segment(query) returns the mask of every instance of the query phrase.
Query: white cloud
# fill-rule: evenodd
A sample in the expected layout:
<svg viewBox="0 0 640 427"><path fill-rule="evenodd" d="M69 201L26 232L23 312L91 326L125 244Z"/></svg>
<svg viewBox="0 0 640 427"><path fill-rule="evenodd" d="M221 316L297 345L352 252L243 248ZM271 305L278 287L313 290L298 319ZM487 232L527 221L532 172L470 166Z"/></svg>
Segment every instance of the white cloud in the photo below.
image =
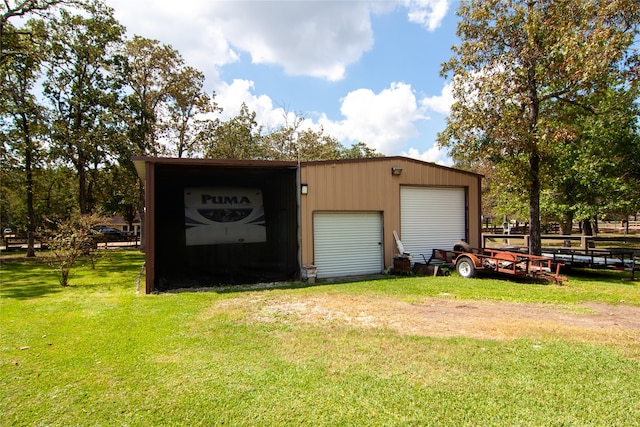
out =
<svg viewBox="0 0 640 427"><path fill-rule="evenodd" d="M127 23L129 32L165 42L169 32L173 47L180 51L190 64L206 71L213 66L219 67L237 60L239 51L249 52L253 63L276 64L282 66L287 74L317 77L333 81L343 79L346 67L358 61L362 54L373 47L373 32L371 26L371 14L387 12L393 3L372 1L234 1L226 0L212 1L182 0L177 8L175 0L106 0L116 11L116 16L122 23Z"/></svg>
<svg viewBox="0 0 640 427"><path fill-rule="evenodd" d="M324 116L320 121L329 134L335 136L341 141L364 142L369 146L384 154L397 152L399 146L405 143L408 139L417 135L417 130L413 123L426 118L419 108L411 86L404 83L392 83L389 88L383 90L377 94L369 89L359 89L351 92L343 99L340 111L346 119L336 122L330 121Z"/></svg>
<svg viewBox="0 0 640 427"><path fill-rule="evenodd" d="M162 44L169 44L183 56L188 64L202 70L206 74L208 79L218 79L218 72L217 67L237 61L239 56L230 46L226 37L218 26L212 25L207 15L210 11L209 2L203 2L192 0L182 0L181 7L176 7L175 0L106 0L107 5L115 9L115 16L127 29L129 36L137 35L147 38L159 40Z"/></svg>
<svg viewBox="0 0 640 427"><path fill-rule="evenodd" d="M239 79L234 79L231 84L220 82L216 88L216 95L215 100L218 105L224 109L221 115L221 120L227 120L237 115L240 111L242 103L246 104L250 111L256 112L256 120L260 125L269 126L273 126L283 120L283 110L274 106L270 97L266 95L256 95L253 93L254 87L254 81Z"/></svg>
<svg viewBox="0 0 640 427"><path fill-rule="evenodd" d="M439 164L445 166L450 166L452 163L450 158L448 158L446 152L438 147L436 144L429 149L423 152L421 152L416 148L411 147L408 151L400 154L404 156L420 160Z"/></svg>
<svg viewBox="0 0 640 427"><path fill-rule="evenodd" d="M332 81L343 80L348 66L359 61L363 54L373 48L374 37L371 25L371 14L383 14L391 11L398 4L408 8L408 19L432 31L439 26L448 9L449 0L343 1L240 1L224 0L212 1L182 0L177 7L175 0L105 0L115 9L117 18L127 25L131 35L135 34L169 43L183 55L189 64L217 77L218 68L238 60L240 52L248 52L253 63L280 65L288 75L319 77Z"/></svg>
<svg viewBox="0 0 640 427"><path fill-rule="evenodd" d="M449 114L451 106L454 102L452 87L450 83L446 83L443 88L440 95L430 97L426 97L421 100L421 104L425 109L433 111L438 113L445 114Z"/></svg>
<svg viewBox="0 0 640 427"><path fill-rule="evenodd" d="M370 18L371 10L367 2L342 1L338 2L311 1L271 2L220 1L211 3L210 18L213 24L221 29L230 44L243 51L249 52L253 63L280 64L287 74L319 77L334 81L343 78L347 66L358 61L363 53L373 47L373 35Z"/></svg>
<svg viewBox="0 0 640 427"><path fill-rule="evenodd" d="M408 15L409 21L422 25L430 31L433 31L439 27L447 12L451 1L449 0L402 0L402 2L409 10Z"/></svg>

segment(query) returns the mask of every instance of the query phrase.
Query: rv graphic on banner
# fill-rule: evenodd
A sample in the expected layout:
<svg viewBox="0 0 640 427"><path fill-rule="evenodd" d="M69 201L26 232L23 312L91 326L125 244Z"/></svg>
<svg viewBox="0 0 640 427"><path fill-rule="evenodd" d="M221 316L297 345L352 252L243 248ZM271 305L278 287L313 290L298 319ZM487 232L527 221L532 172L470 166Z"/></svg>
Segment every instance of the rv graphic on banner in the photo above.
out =
<svg viewBox="0 0 640 427"><path fill-rule="evenodd" d="M185 234L187 246L239 243L253 243L266 242L266 225L261 190L249 188L217 187L193 187L184 189L185 213Z"/></svg>

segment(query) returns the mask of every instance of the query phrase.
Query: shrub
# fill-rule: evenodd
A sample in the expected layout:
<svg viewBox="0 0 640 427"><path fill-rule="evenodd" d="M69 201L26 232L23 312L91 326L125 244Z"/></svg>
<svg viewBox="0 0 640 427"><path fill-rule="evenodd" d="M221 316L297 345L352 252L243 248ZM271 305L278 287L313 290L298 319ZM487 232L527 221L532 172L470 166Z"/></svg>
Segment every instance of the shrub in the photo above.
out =
<svg viewBox="0 0 640 427"><path fill-rule="evenodd" d="M72 268L78 259L82 256L89 256L93 265L97 247L96 234L93 228L105 220L97 215L80 215L57 223L56 224L55 230L50 230L50 236L48 240L48 245L52 253L52 257L50 262L56 271L60 285L66 288L69 284L69 280Z"/></svg>

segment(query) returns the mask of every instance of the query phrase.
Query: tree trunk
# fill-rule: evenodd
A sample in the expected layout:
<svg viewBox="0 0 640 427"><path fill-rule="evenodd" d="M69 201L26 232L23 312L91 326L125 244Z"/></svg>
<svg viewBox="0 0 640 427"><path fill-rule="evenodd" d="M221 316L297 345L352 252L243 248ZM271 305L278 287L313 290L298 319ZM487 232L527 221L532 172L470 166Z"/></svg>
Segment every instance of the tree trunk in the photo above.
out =
<svg viewBox="0 0 640 427"><path fill-rule="evenodd" d="M529 254L536 255L541 255L542 251L541 244L540 202L540 193L539 166L540 160L538 155L535 153L531 155L529 160L530 166L531 179L529 191L529 213L530 219L529 224L530 228L529 249Z"/></svg>
<svg viewBox="0 0 640 427"><path fill-rule="evenodd" d="M573 222L573 213L568 213L564 214L561 220L560 229L560 234L563 235L570 235L572 234Z"/></svg>
<svg viewBox="0 0 640 427"><path fill-rule="evenodd" d="M628 214L625 218L624 225L624 234L627 235L629 234L629 220L630 216ZM637 218L636 219L637 221Z"/></svg>
<svg viewBox="0 0 640 427"><path fill-rule="evenodd" d="M26 174L27 198L27 257L35 257L34 239L35 229L35 213L33 203L33 183L32 160L32 155L30 147L27 152L25 164Z"/></svg>
<svg viewBox="0 0 640 427"><path fill-rule="evenodd" d="M532 54L528 57L526 62L527 72L527 82L528 102L526 106L530 137L528 142L529 156L529 176L530 180L529 195L530 234L529 243L529 254L536 255L541 255L542 251L541 244L540 199L540 156L538 148L538 143L537 126L539 117L540 101L538 94L538 84L537 77L538 61L537 52L540 51L536 34L531 31L527 31L527 37L529 44L532 49ZM535 15L535 0L527 0L527 9L528 11L527 20L533 19Z"/></svg>
<svg viewBox="0 0 640 427"><path fill-rule="evenodd" d="M30 131L29 121L26 115L22 112L21 116L25 147L25 163L27 206L27 257L35 257L34 239L35 227L35 212L33 204L33 173L32 169L33 163L33 143Z"/></svg>
<svg viewBox="0 0 640 427"><path fill-rule="evenodd" d="M86 176L84 168L85 167L79 166L77 167L78 179L78 199L80 211L81 214L88 214L86 195Z"/></svg>
<svg viewBox="0 0 640 427"><path fill-rule="evenodd" d="M560 231L561 235L572 235L573 219L573 213L566 213L563 217L560 226L561 227ZM564 241L564 247L571 247L571 241L572 240L568 239Z"/></svg>

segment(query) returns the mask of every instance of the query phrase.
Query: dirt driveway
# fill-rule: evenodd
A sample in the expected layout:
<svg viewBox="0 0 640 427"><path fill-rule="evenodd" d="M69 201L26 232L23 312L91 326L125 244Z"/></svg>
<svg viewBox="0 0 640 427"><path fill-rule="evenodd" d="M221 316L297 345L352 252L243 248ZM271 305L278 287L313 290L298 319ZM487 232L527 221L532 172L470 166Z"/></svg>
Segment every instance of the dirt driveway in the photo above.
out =
<svg viewBox="0 0 640 427"><path fill-rule="evenodd" d="M438 337L468 337L493 340L510 340L519 338L542 339L558 339L599 344L608 344L625 347L640 357L640 308L623 305L613 305L590 303L574 305L552 305L452 299L448 298L426 298L418 302L408 302L388 297L323 294L319 295L295 297L285 296L275 297L267 295L258 296L254 294L220 302L224 305L235 305L243 311L248 310L246 318L250 321L296 323L323 326L337 323L360 328L382 328L394 330L401 334Z"/></svg>

